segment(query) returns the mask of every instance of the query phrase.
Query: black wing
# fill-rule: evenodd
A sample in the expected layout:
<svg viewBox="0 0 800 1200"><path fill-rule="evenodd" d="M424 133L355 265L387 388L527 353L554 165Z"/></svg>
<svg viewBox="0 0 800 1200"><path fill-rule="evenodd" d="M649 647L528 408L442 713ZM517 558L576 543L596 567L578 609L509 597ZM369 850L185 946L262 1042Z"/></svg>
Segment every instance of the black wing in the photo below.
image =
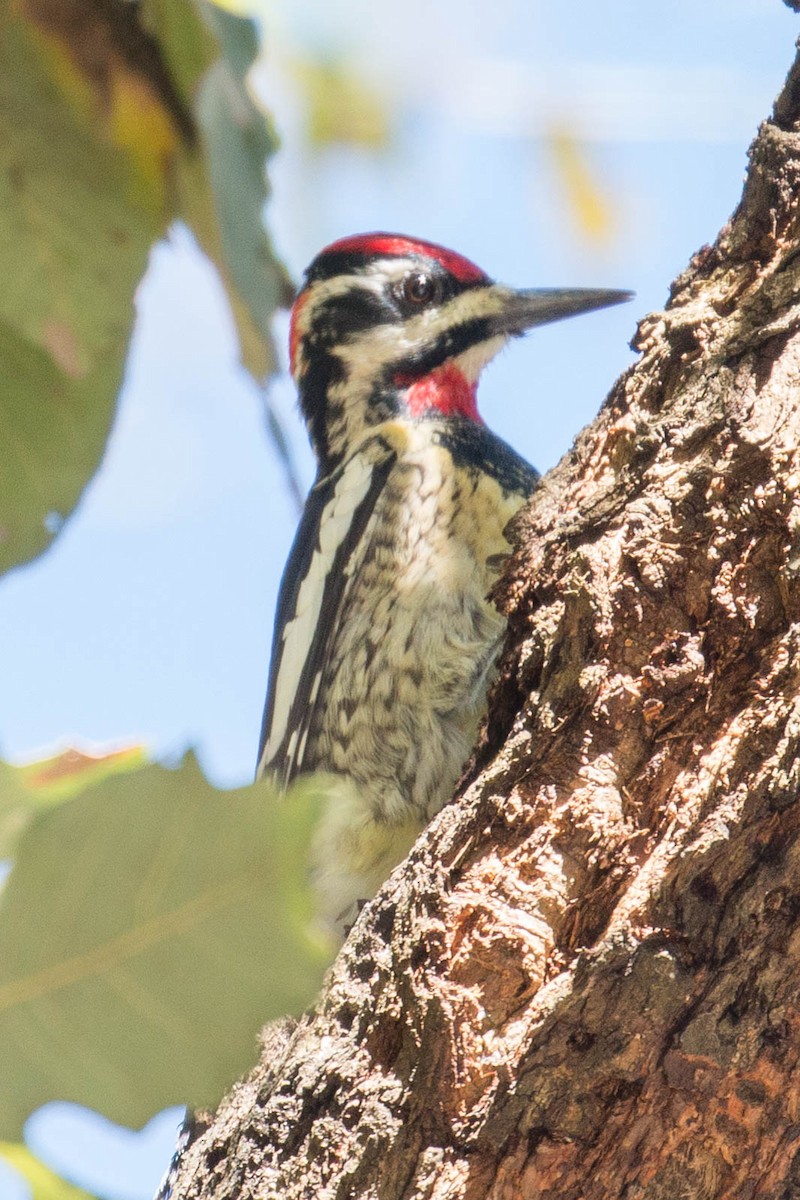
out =
<svg viewBox="0 0 800 1200"><path fill-rule="evenodd" d="M257 776L270 772L286 787L301 768L306 739L319 696L322 673L338 623L341 604L350 576L345 568L362 537L397 455L384 440L376 437L329 476L317 482L309 494L282 579L275 622L268 689L262 725Z"/></svg>

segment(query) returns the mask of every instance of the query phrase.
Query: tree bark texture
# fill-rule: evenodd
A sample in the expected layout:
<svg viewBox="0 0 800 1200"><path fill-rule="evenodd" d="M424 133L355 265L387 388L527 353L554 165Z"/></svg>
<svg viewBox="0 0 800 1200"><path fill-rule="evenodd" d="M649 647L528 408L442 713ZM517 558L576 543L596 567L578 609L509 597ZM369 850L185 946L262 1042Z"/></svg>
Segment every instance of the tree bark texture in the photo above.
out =
<svg viewBox="0 0 800 1200"><path fill-rule="evenodd" d="M514 529L519 548L496 598L510 619L507 651L479 748L455 801L436 819L358 922L334 966L315 1012L270 1037L260 1067L236 1089L187 1153L173 1194L177 1199L415 1200L800 1198L800 283L800 67L796 62L772 117L757 134L742 202L714 246L702 249L674 285L666 309L641 321L635 342L641 360L616 385L597 418L539 489Z"/></svg>

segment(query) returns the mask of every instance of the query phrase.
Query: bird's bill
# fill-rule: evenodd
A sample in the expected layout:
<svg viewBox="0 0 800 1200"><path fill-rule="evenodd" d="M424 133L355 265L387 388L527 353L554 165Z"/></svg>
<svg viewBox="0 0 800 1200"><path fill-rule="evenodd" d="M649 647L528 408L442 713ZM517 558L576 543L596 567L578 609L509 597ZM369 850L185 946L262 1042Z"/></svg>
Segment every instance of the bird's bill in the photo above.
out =
<svg viewBox="0 0 800 1200"><path fill-rule="evenodd" d="M517 290L498 285L490 289L496 306L492 315L493 332L514 335L521 334L534 327L590 311L615 305L630 300L634 294L628 291L601 289L527 289Z"/></svg>

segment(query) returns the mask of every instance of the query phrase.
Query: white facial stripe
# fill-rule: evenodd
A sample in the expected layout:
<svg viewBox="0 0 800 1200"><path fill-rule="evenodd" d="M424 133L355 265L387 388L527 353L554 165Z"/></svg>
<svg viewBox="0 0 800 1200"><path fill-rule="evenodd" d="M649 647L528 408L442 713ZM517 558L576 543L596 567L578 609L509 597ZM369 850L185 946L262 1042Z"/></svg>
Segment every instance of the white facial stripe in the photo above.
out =
<svg viewBox="0 0 800 1200"><path fill-rule="evenodd" d="M344 273L312 285L313 304L303 306L298 319L298 333L303 334L308 332L317 309L332 299L352 293L354 286L359 286L377 295L383 292L387 283L400 282L410 271L421 268L419 259L387 257L370 262L358 275ZM432 336L456 322L467 321L476 316L490 315L501 308L500 298L483 288L468 288L440 308L425 311L405 323L408 328L408 336L416 343L420 337ZM377 327L372 333L376 333L388 327Z"/></svg>
<svg viewBox="0 0 800 1200"><path fill-rule="evenodd" d="M477 382L483 369L498 353L508 341L508 335L500 334L488 339L473 346L455 357L454 361L460 371L469 383L473 384Z"/></svg>
<svg viewBox="0 0 800 1200"><path fill-rule="evenodd" d="M352 293L354 279L352 275L342 274L314 284L306 300L302 299L295 309L293 336L299 341L308 334L316 318L319 309L330 300ZM383 291L385 280L377 277L371 278L365 275L360 281L363 288L377 295ZM302 364L293 365L293 370L298 369L302 375Z"/></svg>
<svg viewBox="0 0 800 1200"><path fill-rule="evenodd" d="M376 276L383 284L387 280L394 282L399 282L411 271L421 269L420 261L416 258L400 258L392 255L391 257L378 258L369 263L366 268L365 277Z"/></svg>
<svg viewBox="0 0 800 1200"><path fill-rule="evenodd" d="M326 303L331 299L350 293L355 285L377 294L383 292L387 283L399 283L410 271L420 268L419 260L410 258L385 257L373 261L365 265L357 274L343 273L313 284L312 291L314 301L313 308Z"/></svg>
<svg viewBox="0 0 800 1200"><path fill-rule="evenodd" d="M368 274L356 276L349 274L341 274L311 285L311 293L312 303L304 306L300 314L300 328L303 332L307 331L316 310L331 300L351 293L355 284L378 295L384 290L385 278Z"/></svg>
<svg viewBox="0 0 800 1200"><path fill-rule="evenodd" d="M503 304L502 296L482 288L474 288L463 292L439 307L428 309L398 325L387 323L362 332L351 342L346 342L335 348L335 352L348 366L348 387L357 386L361 380L372 382L385 364L418 350L427 341L434 342L438 336L456 326L500 312ZM498 350L504 339L498 345L492 337L483 346L495 345ZM484 365L497 349L493 349L483 361Z"/></svg>
<svg viewBox="0 0 800 1200"><path fill-rule="evenodd" d="M319 309L331 300L351 294L354 286L358 286L376 295L383 293L387 282L399 282L413 267L413 260L385 258L369 264L365 271L357 276L344 273L313 284L310 295L311 303L304 304L298 313L296 327L297 335L301 337L308 333Z"/></svg>
<svg viewBox="0 0 800 1200"><path fill-rule="evenodd" d="M344 469L329 503L323 510L320 523L320 547L314 551L307 574L300 587L294 616L286 624L283 631L283 647L276 687L271 729L262 759L262 768L269 763L280 748L286 733L291 709L300 681L308 652L311 646L324 599L326 585L338 547L347 534L353 519L370 486L373 468L367 457L359 454L354 456ZM288 750L290 759L296 743Z"/></svg>

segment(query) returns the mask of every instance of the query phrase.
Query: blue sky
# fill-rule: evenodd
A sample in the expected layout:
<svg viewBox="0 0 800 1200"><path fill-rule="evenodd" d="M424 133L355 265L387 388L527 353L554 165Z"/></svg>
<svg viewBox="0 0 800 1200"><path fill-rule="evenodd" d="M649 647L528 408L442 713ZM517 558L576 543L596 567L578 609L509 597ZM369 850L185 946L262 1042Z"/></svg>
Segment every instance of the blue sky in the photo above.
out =
<svg viewBox="0 0 800 1200"><path fill-rule="evenodd" d="M487 372L478 398L488 423L542 470L552 466L598 407L615 378L634 358L627 346L639 317L664 304L669 284L694 250L713 238L739 198L749 142L768 110L792 59L798 19L777 0L674 0L646 5L625 0L579 5L530 0L460 1L263 0L267 59L258 69L256 84L274 109L285 146L274 165L270 229L295 276L320 247L339 235L376 228L396 229L451 244L502 280L522 286L621 286L638 292L633 304L551 327L512 347ZM183 230L155 249L138 297L138 317L116 426L102 467L76 515L46 557L0 581L0 751L11 760L31 758L69 740L97 746L143 741L164 758L194 744L210 777L224 785L240 784L252 774L265 685L275 595L297 517L266 437L260 391L238 366L235 337L220 285ZM79 1137L65 1107L37 1119L30 1132L40 1154L75 1178L122 1200L149 1197L171 1151L175 1115L162 1119L141 1142L80 1118ZM384 153L338 148L314 151L303 140L302 100L293 81L292 60L320 52L339 56L373 85L393 112L393 147ZM552 156L553 135L568 130L611 216L606 241L591 241L578 228ZM285 380L273 393L290 426L305 482L314 470ZM0 1198L21 1196L0 1168Z"/></svg>

